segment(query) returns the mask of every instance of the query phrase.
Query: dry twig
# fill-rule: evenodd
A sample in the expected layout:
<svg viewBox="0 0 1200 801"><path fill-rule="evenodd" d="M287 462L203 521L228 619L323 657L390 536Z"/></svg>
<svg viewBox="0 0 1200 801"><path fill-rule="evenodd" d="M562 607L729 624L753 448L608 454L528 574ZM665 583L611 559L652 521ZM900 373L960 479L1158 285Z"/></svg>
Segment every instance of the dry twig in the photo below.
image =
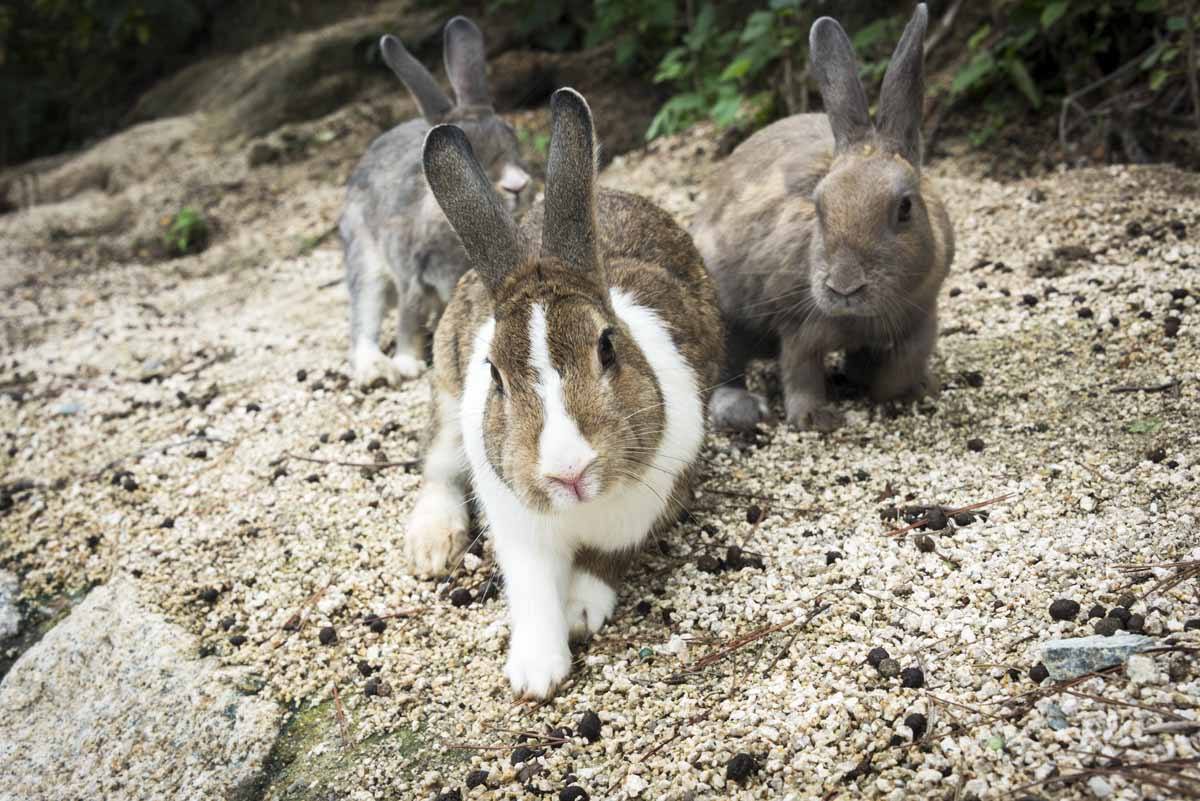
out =
<svg viewBox="0 0 1200 801"><path fill-rule="evenodd" d="M999 502L1015 496L1018 493L1012 492L975 503L952 509L945 509L944 514L948 517L964 512L976 510ZM896 537L923 526L929 522L928 517L922 517L905 527L898 529L893 529L884 533L888 536Z"/></svg>

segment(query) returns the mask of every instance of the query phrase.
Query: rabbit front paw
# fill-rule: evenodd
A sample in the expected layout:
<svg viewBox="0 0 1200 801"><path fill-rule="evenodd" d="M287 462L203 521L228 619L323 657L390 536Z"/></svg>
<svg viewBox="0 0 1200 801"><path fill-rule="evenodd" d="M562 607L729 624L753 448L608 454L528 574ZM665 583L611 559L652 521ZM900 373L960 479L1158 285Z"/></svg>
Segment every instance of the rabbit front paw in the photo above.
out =
<svg viewBox="0 0 1200 801"><path fill-rule="evenodd" d="M615 607L617 595L608 583L586 571L578 570L573 575L566 608L566 615L571 637L575 639L585 639L599 630L611 615Z"/></svg>
<svg viewBox="0 0 1200 801"><path fill-rule="evenodd" d="M842 426L844 422L844 415L827 405L804 402L789 402L787 418L790 425L798 430L810 430L824 432L831 432Z"/></svg>
<svg viewBox="0 0 1200 801"><path fill-rule="evenodd" d="M389 384L398 384L405 377L396 363L390 359L376 346L369 344L365 344L354 348L351 359L351 364L354 383L364 387L374 384L381 379Z"/></svg>
<svg viewBox="0 0 1200 801"><path fill-rule="evenodd" d="M424 488L409 519L405 536L405 551L410 571L416 575L426 577L444 575L448 570L450 562L454 555L466 547L469 521L466 505L460 493L450 487L434 485Z"/></svg>
<svg viewBox="0 0 1200 801"><path fill-rule="evenodd" d="M513 634L505 671L514 692L518 698L541 700L551 697L569 674L571 666L571 656L567 640L563 638L556 640L546 632L539 631L535 633Z"/></svg>
<svg viewBox="0 0 1200 801"><path fill-rule="evenodd" d="M392 359L392 363L398 376L404 379L413 379L419 377L427 368L427 363L422 359L406 354L399 353Z"/></svg>

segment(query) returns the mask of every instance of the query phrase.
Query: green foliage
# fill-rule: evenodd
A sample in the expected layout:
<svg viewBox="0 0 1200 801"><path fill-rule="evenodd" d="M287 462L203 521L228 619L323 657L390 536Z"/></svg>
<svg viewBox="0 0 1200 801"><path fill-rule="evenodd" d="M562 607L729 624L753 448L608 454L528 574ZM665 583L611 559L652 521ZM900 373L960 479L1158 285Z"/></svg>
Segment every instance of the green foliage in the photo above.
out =
<svg viewBox="0 0 1200 801"><path fill-rule="evenodd" d="M202 214L194 208L185 206L169 221L164 236L164 245L168 253L173 256L182 256L201 252L207 247L209 236L209 224Z"/></svg>
<svg viewBox="0 0 1200 801"><path fill-rule="evenodd" d="M0 164L63 149L115 123L135 93L176 63L205 21L205 0L28 0L0 7L0 102L6 111L0 126Z"/></svg>
<svg viewBox="0 0 1200 801"><path fill-rule="evenodd" d="M1108 98L1119 92L1159 94L1170 84L1180 84L1186 79L1183 37L1188 30L1187 3L1168 0L1003 0L995 4L991 19L980 25L967 42L969 56L953 77L949 92L955 97L992 95L1008 89L1030 109L1040 110L1050 96L1061 97L1075 92L1086 93L1088 87L1110 84ZM1154 100L1143 95L1137 102L1150 106Z"/></svg>

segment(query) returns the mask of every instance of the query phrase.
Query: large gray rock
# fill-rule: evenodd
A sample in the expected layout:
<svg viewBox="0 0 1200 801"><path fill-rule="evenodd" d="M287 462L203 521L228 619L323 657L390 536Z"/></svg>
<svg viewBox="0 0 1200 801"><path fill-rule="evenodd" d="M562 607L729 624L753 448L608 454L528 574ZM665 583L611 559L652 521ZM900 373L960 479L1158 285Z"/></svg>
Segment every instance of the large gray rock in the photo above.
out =
<svg viewBox="0 0 1200 801"><path fill-rule="evenodd" d="M215 658L197 658L197 638L140 603L135 585L125 579L93 590L81 605L20 658L0 685L0 790L0 801L27 801L83 799L225 799L249 796L263 775L264 765L281 727L281 711L273 702L235 689L245 669L223 668Z"/></svg>
<svg viewBox="0 0 1200 801"><path fill-rule="evenodd" d="M18 580L14 574L0 570L0 641L6 640L16 635L20 627L20 615L16 605L19 587Z"/></svg>
<svg viewBox="0 0 1200 801"><path fill-rule="evenodd" d="M1152 646L1156 640L1145 636L1122 632L1111 636L1098 635L1050 641L1042 645L1042 660L1052 680L1061 681L1123 663L1132 655Z"/></svg>

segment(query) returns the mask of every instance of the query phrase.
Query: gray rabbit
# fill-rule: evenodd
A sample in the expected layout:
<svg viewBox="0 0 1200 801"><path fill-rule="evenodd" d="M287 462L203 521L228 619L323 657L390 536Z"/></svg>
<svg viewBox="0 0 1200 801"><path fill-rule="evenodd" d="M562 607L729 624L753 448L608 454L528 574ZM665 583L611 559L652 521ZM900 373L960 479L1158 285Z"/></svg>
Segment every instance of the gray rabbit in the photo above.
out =
<svg viewBox="0 0 1200 801"><path fill-rule="evenodd" d="M810 34L810 64L824 102L825 114L799 114L770 125L738 147L712 181L708 202L692 226L696 244L715 280L729 331L725 384L713 394L709 409L715 426L745 431L766 417L766 402L746 389L743 372L749 359L779 355L787 421L798 428L828 431L839 427L843 417L827 404L824 365L827 353L845 350L847 377L865 386L874 401L922 396L939 388L927 365L937 337L937 296L954 255L952 224L928 177L922 175L923 41L927 23L926 5L920 3L905 30L884 76L875 122L871 121L851 42L837 21L827 17L815 21Z"/></svg>
<svg viewBox="0 0 1200 801"><path fill-rule="evenodd" d="M452 104L429 73L393 36L383 36L380 47L385 62L409 89L423 116L404 123L375 139L350 177L345 207L339 221L351 304L351 362L355 382L368 385L381 377L391 383L418 376L425 368L426 331L432 330L468 264L464 248L429 189L422 171L422 147L426 133L435 124L452 123L461 128L511 214L528 207L532 190L513 129L494 114L486 78L486 57L482 33L469 19L459 16L449 21L444 30L444 62L458 103ZM388 360L379 347L379 333L386 308L395 301L399 312L395 356Z"/></svg>

